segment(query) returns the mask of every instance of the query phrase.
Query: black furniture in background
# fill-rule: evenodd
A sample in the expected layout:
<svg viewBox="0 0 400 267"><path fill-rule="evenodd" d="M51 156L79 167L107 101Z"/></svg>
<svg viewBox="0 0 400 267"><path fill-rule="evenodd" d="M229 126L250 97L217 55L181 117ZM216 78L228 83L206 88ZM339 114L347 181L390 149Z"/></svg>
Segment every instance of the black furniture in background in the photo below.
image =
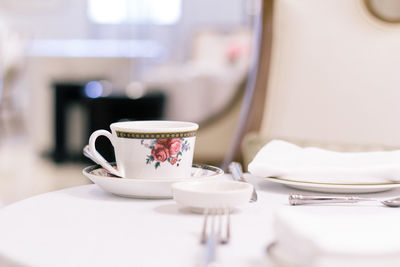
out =
<svg viewBox="0 0 400 267"><path fill-rule="evenodd" d="M80 145L82 147L87 144L91 133L96 130L101 129L110 130L109 125L114 122L126 120L158 120L163 119L164 108L165 104L165 95L161 93L153 93L147 94L142 97L134 99L121 95L111 95L107 97L90 98L84 92L85 84L56 83L54 86L54 107L55 111L54 122L54 147L50 157L57 163L72 161L88 161L82 154L82 148L78 151L71 151L68 147L69 139L73 137L67 135L76 128L83 127L84 131ZM97 149L108 161L115 161L114 152L111 144L106 137L99 137L95 144ZM79 107L80 116L82 125L78 126L71 123L68 117L71 106Z"/></svg>

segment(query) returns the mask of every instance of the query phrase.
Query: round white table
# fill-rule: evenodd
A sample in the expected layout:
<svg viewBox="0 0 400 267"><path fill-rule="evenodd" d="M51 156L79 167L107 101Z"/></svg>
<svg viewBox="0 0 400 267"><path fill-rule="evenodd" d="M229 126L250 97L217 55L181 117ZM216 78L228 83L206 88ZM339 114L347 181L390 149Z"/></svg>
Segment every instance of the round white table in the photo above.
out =
<svg viewBox="0 0 400 267"><path fill-rule="evenodd" d="M136 266L201 266L205 251L199 241L203 220L203 215L193 213L185 207L179 206L172 200L149 200L118 197L104 191L95 184L65 189L36 196L13 204L0 209L0 266L38 266L42 267L67 266ZM266 253L266 246L274 240L273 224L274 212L288 205L287 196L290 193L302 192L279 184L251 179L258 189L258 201L237 209L231 216L231 239L229 244L219 246L217 252L218 266L256 266L273 266ZM399 188L386 192L372 194L376 197L388 197L400 194ZM327 207L315 206L299 206L292 209L305 209L317 211ZM347 212L353 212L357 209L342 206L329 208L343 209ZM368 207L375 211L382 208L377 205Z"/></svg>

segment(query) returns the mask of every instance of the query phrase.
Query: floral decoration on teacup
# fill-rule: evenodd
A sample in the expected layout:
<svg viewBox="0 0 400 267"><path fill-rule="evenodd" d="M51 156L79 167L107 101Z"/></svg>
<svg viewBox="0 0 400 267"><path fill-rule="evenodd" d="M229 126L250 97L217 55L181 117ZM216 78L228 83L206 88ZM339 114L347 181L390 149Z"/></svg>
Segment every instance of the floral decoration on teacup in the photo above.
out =
<svg viewBox="0 0 400 267"><path fill-rule="evenodd" d="M190 145L188 141L184 138L168 138L170 139L162 138L164 139L141 140L141 144L150 149L151 150L150 155L147 155L146 160L146 164L154 164L155 169L161 166L161 164L166 162L172 165L176 165L178 168L180 160L183 153L190 150Z"/></svg>

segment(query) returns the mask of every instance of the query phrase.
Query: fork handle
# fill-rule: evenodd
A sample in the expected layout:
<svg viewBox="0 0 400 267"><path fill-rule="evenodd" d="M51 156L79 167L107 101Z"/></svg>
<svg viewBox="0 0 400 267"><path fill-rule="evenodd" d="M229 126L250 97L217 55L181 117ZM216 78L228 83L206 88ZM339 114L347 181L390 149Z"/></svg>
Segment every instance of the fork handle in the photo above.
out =
<svg viewBox="0 0 400 267"><path fill-rule="evenodd" d="M215 235L210 235L207 239L206 246L205 265L206 267L210 267L214 265L216 261L216 251L217 243L216 245L217 239Z"/></svg>
<svg viewBox="0 0 400 267"><path fill-rule="evenodd" d="M370 199L351 196L310 196L297 194L293 194L289 196L289 204L292 205L314 204L325 203L355 203L359 201L365 200L369 200Z"/></svg>
<svg viewBox="0 0 400 267"><path fill-rule="evenodd" d="M229 165L229 171L231 172L233 179L239 181L243 182L247 182L243 177L243 172L241 164L237 162L231 162Z"/></svg>

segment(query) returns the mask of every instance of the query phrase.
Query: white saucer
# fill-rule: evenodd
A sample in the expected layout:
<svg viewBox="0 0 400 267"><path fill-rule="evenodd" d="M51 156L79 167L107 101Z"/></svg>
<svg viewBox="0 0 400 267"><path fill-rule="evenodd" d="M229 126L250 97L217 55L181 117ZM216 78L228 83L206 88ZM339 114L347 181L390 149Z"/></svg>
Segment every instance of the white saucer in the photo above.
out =
<svg viewBox="0 0 400 267"><path fill-rule="evenodd" d="M180 179L128 179L116 177L108 172L99 165L96 165L87 167L83 170L83 174L93 182L106 191L119 196L137 198L147 198L151 199L160 198L172 198L172 193L171 186L173 183L187 181L198 181L211 180L221 176L224 172L219 168L207 165L198 165L194 164L192 167L192 172L191 177Z"/></svg>
<svg viewBox="0 0 400 267"><path fill-rule="evenodd" d="M175 201L179 204L195 209L212 208L232 208L249 203L253 191L253 187L251 184L242 182L227 180L215 180L211 181L200 181L176 183L172 185L173 196Z"/></svg>
<svg viewBox="0 0 400 267"><path fill-rule="evenodd" d="M261 178L272 182L283 184L290 187L308 191L320 192L333 193L366 193L381 192L389 190L400 187L400 184L392 183L367 184L341 184L327 183L305 182L271 177Z"/></svg>

